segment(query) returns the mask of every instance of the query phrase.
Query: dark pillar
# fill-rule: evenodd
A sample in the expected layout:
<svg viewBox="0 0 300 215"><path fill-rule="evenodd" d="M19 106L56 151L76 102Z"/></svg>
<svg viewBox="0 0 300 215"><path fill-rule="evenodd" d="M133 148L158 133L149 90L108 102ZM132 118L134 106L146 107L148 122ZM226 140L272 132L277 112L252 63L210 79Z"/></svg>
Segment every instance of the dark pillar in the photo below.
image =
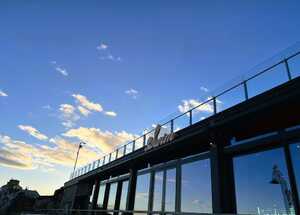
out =
<svg viewBox="0 0 300 215"><path fill-rule="evenodd" d="M100 181L101 180L97 179L95 181L95 187L93 195L92 204L92 209L96 209L97 207L98 194L99 194Z"/></svg>
<svg viewBox="0 0 300 215"><path fill-rule="evenodd" d="M110 183L107 183L105 189L104 199L103 204L103 209L107 209L108 202L110 189Z"/></svg>
<svg viewBox="0 0 300 215"><path fill-rule="evenodd" d="M137 170L135 169L130 169L130 174L128 190L126 206L126 210L134 210L134 206L135 196L136 188L137 174Z"/></svg>
<svg viewBox="0 0 300 215"><path fill-rule="evenodd" d="M117 185L116 199L115 201L114 210L119 210L121 197L122 191L122 189L123 181L119 181ZM119 214L118 212L114 212L114 215L118 215Z"/></svg>
<svg viewBox="0 0 300 215"><path fill-rule="evenodd" d="M229 145L229 140L225 138L219 138L213 138L211 145L211 159L210 157L211 165L212 192L213 209L213 213L231 213L235 214L236 212L235 186L234 181L234 176L233 161L231 157L225 155L223 150L225 145Z"/></svg>

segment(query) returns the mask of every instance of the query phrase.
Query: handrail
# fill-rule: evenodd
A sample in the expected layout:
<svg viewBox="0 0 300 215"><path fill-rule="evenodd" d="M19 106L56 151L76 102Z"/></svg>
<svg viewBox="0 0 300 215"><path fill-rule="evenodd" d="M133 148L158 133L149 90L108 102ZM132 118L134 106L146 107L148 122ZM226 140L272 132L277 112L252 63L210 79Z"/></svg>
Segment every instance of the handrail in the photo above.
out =
<svg viewBox="0 0 300 215"><path fill-rule="evenodd" d="M227 93L234 89L244 85L244 95L246 101L248 98L248 92L247 83L252 80L258 77L276 67L281 64L285 64L288 78L285 82L286 82L292 79L290 72L289 67L288 61L300 54L300 51L296 51L295 53L283 57L275 63L270 66L266 68L261 70L253 75L229 87L214 96L208 96L206 100L198 105L189 109L188 111L179 114L169 120L160 124L163 126L170 123L171 132L174 132L174 121L179 118L185 115L189 115L190 119L189 121L189 125L193 125L193 116L192 118L193 111L206 104L213 102L213 115L218 113L217 106L217 99ZM131 141L121 146L116 147L113 151L103 156L99 159L91 163L98 162L97 167L93 168L95 166L88 164L76 170L71 174L70 179L71 180L75 178L85 174L90 171L96 168L100 167L99 164L102 159L103 161L102 166L107 164L130 153L136 151L136 141L143 137L143 146L138 148L143 148L146 144L147 138L155 129L152 128L150 131L144 130L145 131L142 135L135 138ZM114 158L112 158L112 154L116 154ZM128 147L131 151L127 153ZM117 150L119 153L115 153ZM109 159L107 163L107 158ZM92 166L92 169L89 168ZM84 173L81 172L84 171Z"/></svg>

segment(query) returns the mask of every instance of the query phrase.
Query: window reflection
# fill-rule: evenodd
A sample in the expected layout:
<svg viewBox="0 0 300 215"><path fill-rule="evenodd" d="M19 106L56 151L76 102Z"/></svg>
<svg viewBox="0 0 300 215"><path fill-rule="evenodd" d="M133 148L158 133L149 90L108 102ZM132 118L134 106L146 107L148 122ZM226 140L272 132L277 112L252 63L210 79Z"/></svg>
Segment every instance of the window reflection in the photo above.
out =
<svg viewBox="0 0 300 215"><path fill-rule="evenodd" d="M300 197L300 144L298 143L296 144L292 144L291 147L291 153L292 157L293 165L294 170L296 179L297 189L299 195Z"/></svg>
<svg viewBox="0 0 300 215"><path fill-rule="evenodd" d="M128 181L123 181L122 184L121 198L120 201L120 208L118 209L122 210L126 210L126 204L128 189Z"/></svg>
<svg viewBox="0 0 300 215"><path fill-rule="evenodd" d="M211 183L210 166L209 160L202 160L182 165L182 180L181 185L182 189L181 194L181 208L183 212L192 212L207 213L211 213L212 211Z"/></svg>
<svg viewBox="0 0 300 215"><path fill-rule="evenodd" d="M166 187L165 204L165 211L175 211L175 203L176 185L176 169L169 169L171 170L167 170L166 175Z"/></svg>
<svg viewBox="0 0 300 215"><path fill-rule="evenodd" d="M153 199L153 211L161 211L162 207L162 199L163 181L163 172L161 171L159 172L155 172L155 180L154 184Z"/></svg>
<svg viewBox="0 0 300 215"><path fill-rule="evenodd" d="M235 181L236 189L237 209L238 213L257 214L261 215L272 214L294 214L288 176L285 161L284 153L282 149L277 149L240 157L234 159Z"/></svg>
<svg viewBox="0 0 300 215"><path fill-rule="evenodd" d="M112 183L110 186L109 197L108 202L107 209L114 209L115 202L116 198L117 187L117 183Z"/></svg>
<svg viewBox="0 0 300 215"><path fill-rule="evenodd" d="M106 184L103 184L99 186L99 190L97 202L97 207L99 208L103 208L104 197L105 193Z"/></svg>
<svg viewBox="0 0 300 215"><path fill-rule="evenodd" d="M148 199L150 175L149 174L146 174L142 175L138 175L137 179L136 190L135 200L134 209L137 210L147 210L148 208Z"/></svg>

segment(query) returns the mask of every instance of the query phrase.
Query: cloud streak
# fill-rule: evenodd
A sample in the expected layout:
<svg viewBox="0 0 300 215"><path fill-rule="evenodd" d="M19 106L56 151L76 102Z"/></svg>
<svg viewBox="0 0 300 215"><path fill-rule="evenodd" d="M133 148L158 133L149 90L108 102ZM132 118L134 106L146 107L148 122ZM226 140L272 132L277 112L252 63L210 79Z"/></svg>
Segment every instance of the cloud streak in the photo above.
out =
<svg viewBox="0 0 300 215"><path fill-rule="evenodd" d="M8 94L1 90L0 91L0 97L7 97L8 95Z"/></svg>
<svg viewBox="0 0 300 215"><path fill-rule="evenodd" d="M132 88L127 90L126 89L125 94L126 94L130 96L131 98L136 99L137 99L139 92L136 90Z"/></svg>
<svg viewBox="0 0 300 215"><path fill-rule="evenodd" d="M24 131L30 135L40 140L47 140L48 138L47 136L43 134L35 128L31 126L27 125L18 125L19 129L23 130Z"/></svg>

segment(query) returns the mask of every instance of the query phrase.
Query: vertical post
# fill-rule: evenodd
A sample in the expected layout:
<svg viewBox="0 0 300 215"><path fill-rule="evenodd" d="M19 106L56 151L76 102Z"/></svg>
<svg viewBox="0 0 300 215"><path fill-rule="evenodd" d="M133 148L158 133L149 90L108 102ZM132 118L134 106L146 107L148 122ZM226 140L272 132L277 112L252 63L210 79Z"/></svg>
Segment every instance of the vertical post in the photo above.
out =
<svg viewBox="0 0 300 215"><path fill-rule="evenodd" d="M135 140L132 141L133 146L132 147L132 152L136 151L135 150Z"/></svg>
<svg viewBox="0 0 300 215"><path fill-rule="evenodd" d="M127 198L126 205L126 210L134 210L134 205L136 189L137 175L137 170L135 169L130 169L130 176L128 186ZM131 214L130 212L129 214Z"/></svg>
<svg viewBox="0 0 300 215"><path fill-rule="evenodd" d="M286 68L286 71L288 76L288 80L291 80L292 79L289 66L288 61L287 59L284 59L284 63Z"/></svg>
<svg viewBox="0 0 300 215"><path fill-rule="evenodd" d="M176 213L180 213L181 211L181 180L182 176L181 171L181 164L178 160L178 162L176 166L176 187L175 204L175 211Z"/></svg>
<svg viewBox="0 0 300 215"><path fill-rule="evenodd" d="M248 100L249 99L248 92L247 81L243 81L244 92L245 96L245 100Z"/></svg>
<svg viewBox="0 0 300 215"><path fill-rule="evenodd" d="M190 110L189 113L189 125L192 125L192 110Z"/></svg>
<svg viewBox="0 0 300 215"><path fill-rule="evenodd" d="M112 153L110 153L109 156L109 161L107 162L111 162L111 157Z"/></svg>
<svg viewBox="0 0 300 215"><path fill-rule="evenodd" d="M162 196L162 203L161 208L162 206L161 210L163 214L165 210L165 204L166 200L165 202L166 194L166 170L164 170L163 173L163 181Z"/></svg>
<svg viewBox="0 0 300 215"><path fill-rule="evenodd" d="M171 133L175 132L174 131L174 120L173 119L170 121L171 125Z"/></svg>
<svg viewBox="0 0 300 215"><path fill-rule="evenodd" d="M217 107L216 98L214 95L213 100L213 104L214 114L218 113L217 112Z"/></svg>
<svg viewBox="0 0 300 215"><path fill-rule="evenodd" d="M95 182L95 187L93 195L92 204L92 209L96 209L97 207L97 201L99 193L100 184L100 180L98 179L96 179Z"/></svg>
<svg viewBox="0 0 300 215"><path fill-rule="evenodd" d="M105 190L103 204L103 209L107 209L109 197L110 187L111 184L109 183L107 183L105 187Z"/></svg>
<svg viewBox="0 0 300 215"><path fill-rule="evenodd" d="M122 190L123 181L119 181L117 185L116 199L115 201L114 210L119 210L120 206L120 205ZM116 215L120 214L117 212L112 213L115 215Z"/></svg>
<svg viewBox="0 0 300 215"><path fill-rule="evenodd" d="M117 148L116 151L116 158L115 159L119 158L118 157L119 148Z"/></svg>
<svg viewBox="0 0 300 215"><path fill-rule="evenodd" d="M150 176L150 181L149 192L148 207L148 212L154 211L153 210L153 201L154 193L153 195L154 190L155 176L155 172L153 171L151 171ZM152 213L148 213L149 215Z"/></svg>
<svg viewBox="0 0 300 215"><path fill-rule="evenodd" d="M146 144L146 135L144 133L143 138L143 146L147 145Z"/></svg>
<svg viewBox="0 0 300 215"><path fill-rule="evenodd" d="M125 157L126 153L126 148L127 144L125 144L124 147L124 154L123 154Z"/></svg>

